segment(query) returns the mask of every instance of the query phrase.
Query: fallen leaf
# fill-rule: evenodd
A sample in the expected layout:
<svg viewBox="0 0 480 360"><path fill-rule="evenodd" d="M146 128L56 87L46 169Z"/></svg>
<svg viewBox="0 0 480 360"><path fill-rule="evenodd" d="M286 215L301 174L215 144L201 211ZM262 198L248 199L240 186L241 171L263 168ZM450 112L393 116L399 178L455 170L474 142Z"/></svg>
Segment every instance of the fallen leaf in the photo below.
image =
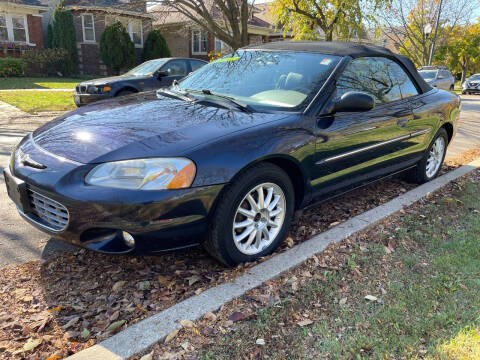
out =
<svg viewBox="0 0 480 360"><path fill-rule="evenodd" d="M136 307L143 312L147 312L148 311L139 304L137 304Z"/></svg>
<svg viewBox="0 0 480 360"><path fill-rule="evenodd" d="M147 290L151 289L150 288L150 281L141 281L143 282L139 282L137 285L138 290L142 291Z"/></svg>
<svg viewBox="0 0 480 360"><path fill-rule="evenodd" d="M118 281L113 285L112 290L114 292L116 292L122 289L126 282L127 281Z"/></svg>
<svg viewBox="0 0 480 360"><path fill-rule="evenodd" d="M126 321L124 320L121 320L111 323L106 330L106 332L110 332L114 331L125 324Z"/></svg>
<svg viewBox="0 0 480 360"><path fill-rule="evenodd" d="M189 286L191 286L200 280L200 277L196 275L192 275L192 276L186 278L187 281L188 279Z"/></svg>
<svg viewBox="0 0 480 360"><path fill-rule="evenodd" d="M27 352L32 350L38 346L42 341L41 339L37 339L29 338L23 347L23 351Z"/></svg>
<svg viewBox="0 0 480 360"><path fill-rule="evenodd" d="M48 310L49 313L58 312L62 310L64 308L61 306L57 306Z"/></svg>
<svg viewBox="0 0 480 360"><path fill-rule="evenodd" d="M84 328L81 333L81 335L82 339L86 339L90 334L90 331L88 329Z"/></svg>
<svg viewBox="0 0 480 360"><path fill-rule="evenodd" d="M346 304L347 300L346 296L345 298L340 299L339 301L339 305L343 306L344 305Z"/></svg>
<svg viewBox="0 0 480 360"><path fill-rule="evenodd" d="M77 323L79 319L79 317L78 316L73 318L69 321L63 326L61 327L65 330L71 327Z"/></svg>
<svg viewBox="0 0 480 360"><path fill-rule="evenodd" d="M60 355L54 355L52 356L51 356L45 359L46 360L58 360L62 358Z"/></svg>
<svg viewBox="0 0 480 360"><path fill-rule="evenodd" d="M216 321L217 317L216 315L211 312L207 312L204 316L204 318L210 321Z"/></svg>
<svg viewBox="0 0 480 360"><path fill-rule="evenodd" d="M291 248L292 247L294 246L294 241L292 237L288 237L286 240L287 246Z"/></svg>
<svg viewBox="0 0 480 360"><path fill-rule="evenodd" d="M151 351L151 352L141 357L140 360L152 360L153 358L154 351Z"/></svg>
<svg viewBox="0 0 480 360"><path fill-rule="evenodd" d="M33 300L33 296L29 295L25 296L21 299L23 302L29 302Z"/></svg>
<svg viewBox="0 0 480 360"><path fill-rule="evenodd" d="M375 296L371 295L366 295L365 298L367 300L372 301L376 301L379 299Z"/></svg>
<svg viewBox="0 0 480 360"><path fill-rule="evenodd" d="M235 322L240 321L245 319L246 317L243 313L239 312L236 312L231 315L230 315L228 319L233 322Z"/></svg>
<svg viewBox="0 0 480 360"><path fill-rule="evenodd" d="M192 321L188 320L180 320L179 322L182 327L185 328L192 328L194 327L194 323Z"/></svg>
<svg viewBox="0 0 480 360"><path fill-rule="evenodd" d="M265 340L261 338L260 338L256 340L256 344L259 345L263 345L261 346L265 345Z"/></svg>
<svg viewBox="0 0 480 360"><path fill-rule="evenodd" d="M313 323L313 321L309 319L307 319L297 322L297 326L298 324L301 328L302 327L309 325Z"/></svg>
<svg viewBox="0 0 480 360"><path fill-rule="evenodd" d="M168 343L176 337L179 331L180 330L176 329L174 330L170 333L166 337L164 342L167 343Z"/></svg>

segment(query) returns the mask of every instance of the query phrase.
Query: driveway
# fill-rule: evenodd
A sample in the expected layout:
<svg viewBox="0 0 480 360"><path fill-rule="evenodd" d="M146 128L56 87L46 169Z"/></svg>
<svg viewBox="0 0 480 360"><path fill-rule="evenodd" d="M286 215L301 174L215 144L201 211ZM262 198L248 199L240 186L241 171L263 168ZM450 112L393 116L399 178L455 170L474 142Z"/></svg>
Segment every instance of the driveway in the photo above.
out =
<svg viewBox="0 0 480 360"><path fill-rule="evenodd" d="M58 250L69 250L73 247L52 239L47 235L35 229L20 218L13 204L8 198L4 184L3 175L0 175L0 209L2 209L0 220L0 267L10 264L20 263L25 261L47 257L50 252ZM20 141L22 137L42 124L52 118L52 116L33 116L20 112L15 113L14 109L9 109L13 113L5 118L0 119L0 168L8 165L11 148ZM449 149L447 156L454 157L471 148L480 144L480 96L462 96L462 113L456 137ZM5 113L2 108L0 112L3 117Z"/></svg>

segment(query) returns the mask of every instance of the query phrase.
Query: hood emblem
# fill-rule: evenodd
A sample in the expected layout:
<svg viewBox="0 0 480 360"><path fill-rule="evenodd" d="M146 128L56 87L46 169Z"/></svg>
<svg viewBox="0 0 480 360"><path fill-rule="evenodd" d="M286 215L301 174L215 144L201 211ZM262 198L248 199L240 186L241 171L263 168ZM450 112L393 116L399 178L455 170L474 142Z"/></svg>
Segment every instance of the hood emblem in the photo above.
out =
<svg viewBox="0 0 480 360"><path fill-rule="evenodd" d="M24 153L20 155L19 160L22 165L38 169L45 169L48 167L47 166L36 161L32 159L31 158L28 154L24 154Z"/></svg>

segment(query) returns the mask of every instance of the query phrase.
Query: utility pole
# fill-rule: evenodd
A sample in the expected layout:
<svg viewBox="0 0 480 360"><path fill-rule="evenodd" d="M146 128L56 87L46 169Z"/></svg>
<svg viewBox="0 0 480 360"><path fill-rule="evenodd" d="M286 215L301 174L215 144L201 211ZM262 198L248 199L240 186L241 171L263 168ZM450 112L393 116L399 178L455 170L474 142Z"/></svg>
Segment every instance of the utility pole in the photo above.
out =
<svg viewBox="0 0 480 360"><path fill-rule="evenodd" d="M438 30L440 19L443 1L444 0L440 0L440 2L437 16L435 30L429 59L428 66L431 66L432 63L435 50L436 41Z"/></svg>

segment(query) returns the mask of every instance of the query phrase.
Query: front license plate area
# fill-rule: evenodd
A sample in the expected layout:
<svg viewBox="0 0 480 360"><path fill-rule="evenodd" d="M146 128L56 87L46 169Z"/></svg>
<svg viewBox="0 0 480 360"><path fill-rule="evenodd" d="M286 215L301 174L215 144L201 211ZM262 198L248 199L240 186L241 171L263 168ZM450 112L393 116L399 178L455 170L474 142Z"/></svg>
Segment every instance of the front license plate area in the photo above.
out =
<svg viewBox="0 0 480 360"><path fill-rule="evenodd" d="M27 192L26 183L19 179L12 176L9 171L5 169L3 173L4 173L5 182L6 184L7 192L10 198L17 206L21 211L25 213L29 211L30 209Z"/></svg>

